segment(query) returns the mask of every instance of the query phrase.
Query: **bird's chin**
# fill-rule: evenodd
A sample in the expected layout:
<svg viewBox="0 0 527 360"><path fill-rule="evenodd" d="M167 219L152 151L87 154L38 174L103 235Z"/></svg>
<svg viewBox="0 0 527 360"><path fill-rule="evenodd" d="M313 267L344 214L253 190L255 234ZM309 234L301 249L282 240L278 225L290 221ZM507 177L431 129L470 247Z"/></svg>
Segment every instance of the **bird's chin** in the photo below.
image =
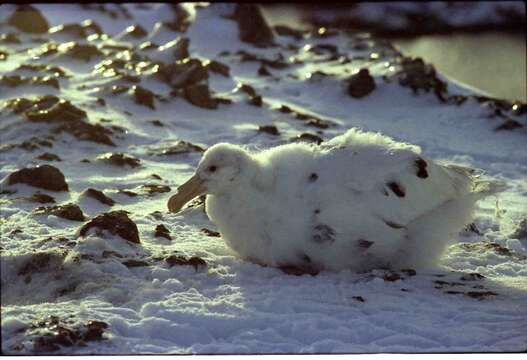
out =
<svg viewBox="0 0 527 360"><path fill-rule="evenodd" d="M207 189L203 180L196 174L185 183L178 187L176 194L170 197L167 205L170 212L179 212L184 205L194 198L207 192Z"/></svg>

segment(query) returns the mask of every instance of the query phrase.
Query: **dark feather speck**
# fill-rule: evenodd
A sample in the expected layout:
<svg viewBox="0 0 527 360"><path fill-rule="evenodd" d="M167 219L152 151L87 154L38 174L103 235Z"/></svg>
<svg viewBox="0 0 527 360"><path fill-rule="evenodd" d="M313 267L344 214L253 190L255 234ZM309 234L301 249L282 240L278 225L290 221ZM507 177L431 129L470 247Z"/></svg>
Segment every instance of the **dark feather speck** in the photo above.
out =
<svg viewBox="0 0 527 360"><path fill-rule="evenodd" d="M426 178L429 176L427 170L426 171L427 165L426 161L421 158L417 158L419 159L415 160L415 166L417 167L417 171L416 175L420 178Z"/></svg>
<svg viewBox="0 0 527 360"><path fill-rule="evenodd" d="M405 191L403 187L399 184L396 182L390 182L386 185L399 197L405 197Z"/></svg>

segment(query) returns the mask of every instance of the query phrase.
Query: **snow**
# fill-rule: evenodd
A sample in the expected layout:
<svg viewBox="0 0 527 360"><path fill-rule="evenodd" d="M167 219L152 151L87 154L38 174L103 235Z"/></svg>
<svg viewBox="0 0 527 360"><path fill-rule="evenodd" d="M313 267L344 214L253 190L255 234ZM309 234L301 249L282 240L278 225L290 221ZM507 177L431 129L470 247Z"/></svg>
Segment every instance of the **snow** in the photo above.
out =
<svg viewBox="0 0 527 360"><path fill-rule="evenodd" d="M38 331L30 326L53 314L74 327L94 319L108 323L101 341L87 341L85 346L61 346L57 354L189 353L198 354L239 353L501 352L525 351L527 344L527 239L513 237L527 213L527 154L525 130L495 131L501 119L489 116L491 110L471 98L460 106L441 104L433 92L414 95L410 89L381 78L396 71L384 65L398 55L371 38L372 50L351 49L357 38L341 34L328 38L307 37L301 40L274 35L279 47L257 48L238 39L237 23L220 16L230 11L224 5L200 8L198 4L186 4L193 22L184 34L154 24L171 18L168 4L126 5L134 19L83 9L76 5L37 4L51 26L92 18L112 37L137 22L150 34L139 42L155 38L159 46L182 36L189 37L191 57L218 60L230 66L230 78L209 71L209 85L217 96L230 98L233 104L219 104L216 110L200 108L179 97L170 97L168 86L145 73L140 84L169 101L154 100L155 110L135 103L129 93L113 96L94 88L124 83L92 73L93 67L106 57L97 57L86 63L61 56L33 60L69 69L73 78L60 80L61 90L44 86L0 87L0 100L53 93L86 111L92 125L104 118L127 130L112 137L116 147L79 140L67 133L54 134L53 148L41 147L31 152L18 147L0 150L0 179L20 168L45 163L34 158L45 151L60 155L62 162L48 162L63 171L71 191L59 193L38 189L42 193L53 196L58 204L76 203L90 219L105 211L126 210L137 225L142 244L134 245L113 234L91 231L84 237L76 237L82 223L50 215L32 215L38 204L24 199L38 190L20 183L6 187L18 193L1 195L0 206L2 317L2 352L10 354L34 354ZM446 251L437 269L418 271L414 277L398 271L400 278L390 282L384 269L359 274L348 270L299 276L288 275L275 268L256 265L239 259L220 237L208 236L201 229L218 230L199 206L189 207L177 214L166 213L166 202L176 188L192 175L202 155L198 152L170 155L155 155L180 140L207 148L221 141L244 145L251 149L264 149L283 144L305 131L327 140L353 127L380 132L400 141L418 145L427 158L483 169L487 175L506 182L510 187L500 195L482 200L474 216L479 234L464 231ZM0 104L2 146L50 135L51 124L29 123ZM20 64L29 62L31 55L19 50L42 46L31 35L23 34L1 22L0 33L16 32L23 44L0 44L10 57L0 63L0 74L8 74ZM267 59L276 59L279 53L304 61L281 69L267 68L272 76L257 76L258 62L240 62L236 50L244 50ZM368 67L377 85L373 92L360 100L348 96L344 80L361 68ZM326 129L313 128L289 114L275 110L282 105L336 123ZM106 152L123 152L141 160L138 168L112 166L95 159ZM333 44L353 60L347 65L309 51L306 44ZM204 258L208 267L169 266L164 259L171 255ZM117 202L111 207L80 195L88 187L100 190ZM240 83L251 85L264 100L261 108L247 103L248 97L239 87ZM27 264L36 252L49 254L49 261L33 272ZM144 184L169 185L172 192L145 194ZM172 240L154 236L154 229L161 223L169 229ZM257 132L258 126L275 124L280 136ZM473 94L473 90L449 82L450 93ZM306 74L321 70L333 76L306 79ZM485 279L459 280L465 273L480 273ZM143 260L148 266L127 267L124 260ZM386 51L377 61L367 60L370 51ZM470 292L493 292L497 294L476 298L466 295ZM98 96L107 101L104 107L95 106ZM134 191L140 195L131 198L119 190ZM158 119L165 125L159 128L148 121ZM526 116L510 116L525 125ZM288 44L297 45L301 50L286 50Z"/></svg>

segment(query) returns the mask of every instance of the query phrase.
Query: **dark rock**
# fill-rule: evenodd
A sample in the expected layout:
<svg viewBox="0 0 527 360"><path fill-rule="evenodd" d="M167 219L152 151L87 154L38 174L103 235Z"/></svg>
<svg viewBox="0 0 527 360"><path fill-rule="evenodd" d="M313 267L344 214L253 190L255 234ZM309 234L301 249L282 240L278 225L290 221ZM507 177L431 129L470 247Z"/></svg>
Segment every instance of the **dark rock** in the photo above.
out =
<svg viewBox="0 0 527 360"><path fill-rule="evenodd" d="M155 211L149 214L155 219L158 220L162 220L163 218L163 212L159 211L155 210L157 211Z"/></svg>
<svg viewBox="0 0 527 360"><path fill-rule="evenodd" d="M138 230L136 224L130 219L125 211L120 210L101 214L82 226L79 231L79 236L85 236L88 231L89 230L94 227L103 230L108 230L111 234L117 235L130 242L138 244L140 243Z"/></svg>
<svg viewBox="0 0 527 360"><path fill-rule="evenodd" d="M13 14L11 14L7 20L8 24L15 27L20 30L24 32L31 33L45 33L49 30L49 25L45 17L41 14L39 10L30 5L19 5Z"/></svg>
<svg viewBox="0 0 527 360"><path fill-rule="evenodd" d="M198 257L192 257L188 259L182 256L174 255L172 255L168 257L164 260L169 264L170 267L175 266L179 266L190 265L194 267L197 272L199 268L207 267L207 263L202 259Z"/></svg>
<svg viewBox="0 0 527 360"><path fill-rule="evenodd" d="M48 76L42 77L37 76L29 77L25 77L18 75L4 75L0 77L0 86L16 87L22 85L32 85L37 86L41 85L54 87L55 89L59 89L60 85L58 81L55 77Z"/></svg>
<svg viewBox="0 0 527 360"><path fill-rule="evenodd" d="M163 237L169 240L172 240L172 238L170 235L170 231L162 224L160 224L156 226L155 231L155 236L158 237Z"/></svg>
<svg viewBox="0 0 527 360"><path fill-rule="evenodd" d="M402 272L409 276L415 276L417 274L416 271L417 270L411 269L401 269L401 273Z"/></svg>
<svg viewBox="0 0 527 360"><path fill-rule="evenodd" d="M113 132L99 124L91 124L81 121L77 121L75 122L68 122L62 124L53 131L56 133L65 132L69 133L79 140L89 141L110 146L115 146L115 144L112 140L110 136Z"/></svg>
<svg viewBox="0 0 527 360"><path fill-rule="evenodd" d="M34 351L38 353L55 351L60 349L60 346L73 346L78 340L78 334L70 329L62 326L57 325L49 328L53 331L49 334L44 336L38 337L33 340Z"/></svg>
<svg viewBox="0 0 527 360"><path fill-rule="evenodd" d="M4 190L0 190L0 195L11 195L17 193L17 191L16 190L6 189L2 189Z"/></svg>
<svg viewBox="0 0 527 360"><path fill-rule="evenodd" d="M477 235L482 236L483 234L477 227L475 223L469 223L464 229L464 231L469 232L475 233Z"/></svg>
<svg viewBox="0 0 527 360"><path fill-rule="evenodd" d="M53 166L49 165L40 165L33 168L24 168L14 172L9 175L7 180L9 185L20 183L53 191L68 191L69 189L64 176L60 170Z"/></svg>
<svg viewBox="0 0 527 360"><path fill-rule="evenodd" d="M444 293L449 294L463 294L463 292L461 291L451 290L448 290L444 291Z"/></svg>
<svg viewBox="0 0 527 360"><path fill-rule="evenodd" d="M455 286L465 286L465 284L457 282L449 282L440 280L436 280L435 279L434 284L436 284L434 287L438 289L441 289L446 286L452 287Z"/></svg>
<svg viewBox="0 0 527 360"><path fill-rule="evenodd" d="M203 228L202 227L201 232L210 237L221 237L221 234L219 232L213 231L209 229L205 228Z"/></svg>
<svg viewBox="0 0 527 360"><path fill-rule="evenodd" d="M173 48L173 52L174 60L182 60L188 58L189 58L190 54L188 49L189 47L190 41L187 37L181 37L176 40L169 43L169 47Z"/></svg>
<svg viewBox="0 0 527 360"><path fill-rule="evenodd" d="M468 273L463 275L460 278L460 280L467 281L473 281L480 280L485 278L486 277L478 273Z"/></svg>
<svg viewBox="0 0 527 360"><path fill-rule="evenodd" d="M58 33L67 34L72 36L76 38L86 38L88 35L83 27L79 24L75 24L71 23L73 24L68 24L60 25L51 29L50 33L53 34Z"/></svg>
<svg viewBox="0 0 527 360"><path fill-rule="evenodd" d="M23 276L30 275L34 273L39 273L47 271L51 268L58 268L62 263L64 259L61 255L55 252L35 252L22 264L17 273L18 276Z"/></svg>
<svg viewBox="0 0 527 360"><path fill-rule="evenodd" d="M251 86L247 84L242 84L239 86L239 90L247 94L251 97L253 97L258 96L258 95L255 89Z"/></svg>
<svg viewBox="0 0 527 360"><path fill-rule="evenodd" d="M121 263L127 267L142 267L149 266L149 263L145 261L141 260L131 259L124 261Z"/></svg>
<svg viewBox="0 0 527 360"><path fill-rule="evenodd" d="M135 38L140 38L144 37L148 34L145 29L141 26L137 24L135 25L133 25L126 28L126 33L131 36Z"/></svg>
<svg viewBox="0 0 527 360"><path fill-rule="evenodd" d="M268 59L248 52L244 50L239 50L236 54L240 55L240 61L243 62L252 62L250 61L260 62L261 65L265 65L271 68L279 70L287 68L290 64L284 60L284 56L279 52L277 59Z"/></svg>
<svg viewBox="0 0 527 360"><path fill-rule="evenodd" d="M94 125L84 122L86 118L86 112L73 105L68 101L61 100L54 96L48 95L40 97L33 101L22 98L19 98L8 101L8 106L13 108L16 113L24 112L24 116L28 121L37 122L46 122L60 125L52 131L57 133L67 132L81 140L86 140L113 146L115 145L109 136L112 132L100 125Z"/></svg>
<svg viewBox="0 0 527 360"><path fill-rule="evenodd" d="M194 85L184 88L184 98L192 104L199 107L207 109L217 109L218 105L217 101L212 97L208 85L201 84Z"/></svg>
<svg viewBox="0 0 527 360"><path fill-rule="evenodd" d="M136 193L131 191L125 190L119 190L119 192L130 197L136 197L139 195Z"/></svg>
<svg viewBox="0 0 527 360"><path fill-rule="evenodd" d="M161 121L156 119L157 120L150 120L149 122L153 125L159 127L164 127L164 125Z"/></svg>
<svg viewBox="0 0 527 360"><path fill-rule="evenodd" d="M257 74L260 76L270 76L272 75L267 69L262 63L258 69Z"/></svg>
<svg viewBox="0 0 527 360"><path fill-rule="evenodd" d="M290 113L294 111L289 107L285 105L281 105L281 107L277 110L283 113Z"/></svg>
<svg viewBox="0 0 527 360"><path fill-rule="evenodd" d="M309 46L308 51L312 52L318 55L322 55L329 52L329 53L334 54L338 54L338 47L332 44L315 44L317 45L313 45Z"/></svg>
<svg viewBox="0 0 527 360"><path fill-rule="evenodd" d="M3 33L5 34L0 34L0 43L11 44L21 44L21 42L17 34L15 33Z"/></svg>
<svg viewBox="0 0 527 360"><path fill-rule="evenodd" d="M318 145L322 143L324 141L319 136L309 133L302 133L302 134L295 136L297 137L292 138L292 141L300 141L316 143Z"/></svg>
<svg viewBox="0 0 527 360"><path fill-rule="evenodd" d="M44 153L40 155L35 158L39 160L50 161L62 161L60 157L58 155L50 153Z"/></svg>
<svg viewBox="0 0 527 360"><path fill-rule="evenodd" d="M511 257L515 257L521 260L527 259L527 257L523 255L513 252L506 248L496 243L488 242L478 242L474 243L462 243L462 247L470 251L479 250L480 252L484 252L488 250L492 250L499 255Z"/></svg>
<svg viewBox="0 0 527 360"><path fill-rule="evenodd" d="M233 101L229 98L221 97L215 97L216 102L219 104L223 104L227 105L232 104Z"/></svg>
<svg viewBox="0 0 527 360"><path fill-rule="evenodd" d="M490 291L478 292L480 291L470 291L466 293L465 294L465 295L476 299L481 300L488 297L493 296L497 296L498 294L494 292Z"/></svg>
<svg viewBox="0 0 527 360"><path fill-rule="evenodd" d="M349 95L355 98L361 98L366 96L372 92L376 87L374 78L369 73L368 69L362 69L356 74L352 75L348 81L348 86L347 90Z"/></svg>
<svg viewBox="0 0 527 360"><path fill-rule="evenodd" d="M97 341L104 340L102 336L104 332L104 330L108 328L108 324L102 321L93 320L89 320L85 325L86 330L84 334L83 339L85 341Z"/></svg>
<svg viewBox="0 0 527 360"><path fill-rule="evenodd" d="M149 90L144 88L140 86L133 86L132 90L134 95L134 99L137 104L141 105L146 106L152 109L155 109L154 102L154 93Z"/></svg>
<svg viewBox="0 0 527 360"><path fill-rule="evenodd" d="M92 341L96 341L105 340L102 336L108 325L102 321L92 320L81 326L78 325L74 326L67 324L68 321L64 321L55 316L51 316L44 320L36 322L31 326L32 331L39 335L33 341L33 345L35 353L41 353L50 352L58 350L62 347L79 346L85 346L85 342Z"/></svg>
<svg viewBox="0 0 527 360"><path fill-rule="evenodd" d="M162 180L161 176L160 176L156 174L151 174L150 176L155 179L158 180Z"/></svg>
<svg viewBox="0 0 527 360"><path fill-rule="evenodd" d="M54 203L56 202L54 198L46 194L43 194L39 192L35 192L31 197L27 198L27 200L36 202L41 203Z"/></svg>
<svg viewBox="0 0 527 360"><path fill-rule="evenodd" d="M34 101L24 98L16 98L7 100L6 105L7 107L12 108L15 113L19 114L31 109L31 110L36 111L49 108L61 100L55 96L51 95L46 95L38 98Z"/></svg>
<svg viewBox="0 0 527 360"><path fill-rule="evenodd" d="M173 145L168 147L164 149L159 153L156 154L160 156L177 155L193 152L200 152L200 153L205 151L205 149L197 145L184 141L179 140L175 145Z"/></svg>
<svg viewBox="0 0 527 360"><path fill-rule="evenodd" d="M318 270L309 266L308 266L283 265L285 266L280 266L279 269L284 273L288 275L300 276L305 275L307 274L312 276L316 276L319 272Z"/></svg>
<svg viewBox="0 0 527 360"><path fill-rule="evenodd" d="M276 136L280 135L280 134L276 126L272 125L262 125L264 126L259 126L258 130L259 132L263 132L268 134Z"/></svg>
<svg viewBox="0 0 527 360"><path fill-rule="evenodd" d="M514 231L510 234L509 238L520 239L527 239L527 217L524 217L524 218L520 220L516 226Z"/></svg>
<svg viewBox="0 0 527 360"><path fill-rule="evenodd" d="M112 94L117 95L121 94L128 91L129 89L129 87L128 86L120 85L115 85L111 87L111 90Z"/></svg>
<svg viewBox="0 0 527 360"><path fill-rule="evenodd" d="M462 105L468 98L467 96L463 95L452 95L447 98L446 103L451 104L458 106Z"/></svg>
<svg viewBox="0 0 527 360"><path fill-rule="evenodd" d="M287 36L292 37L297 40L299 40L303 39L305 31L294 29L290 27L283 25L278 25L273 27L274 30L278 35L283 36Z"/></svg>
<svg viewBox="0 0 527 360"><path fill-rule="evenodd" d="M123 255L120 254L114 251L108 250L104 250L102 253L102 257L104 258L115 257L119 258L123 258Z"/></svg>
<svg viewBox="0 0 527 360"><path fill-rule="evenodd" d="M428 93L432 89L436 95L442 102L446 102L445 94L447 93L447 84L438 78L435 69L432 65L426 64L424 62L421 58L408 58L404 57L401 62L402 70L395 74L399 80L400 86L410 87L414 93L417 93L420 88Z"/></svg>
<svg viewBox="0 0 527 360"><path fill-rule="evenodd" d="M251 105L261 107L263 103L262 96L258 95L250 98L248 102Z"/></svg>
<svg viewBox="0 0 527 360"><path fill-rule="evenodd" d="M254 4L236 4L236 7L234 11L233 18L238 23L239 35L240 40L254 45L260 47L265 47L274 45L274 36L272 31L262 14L258 5Z"/></svg>
<svg viewBox="0 0 527 360"><path fill-rule="evenodd" d="M97 157L97 159L108 163L112 165L123 167L126 166L130 166L131 168L135 168L140 166L140 160L134 157L129 156L123 153L107 153Z"/></svg>
<svg viewBox="0 0 527 360"><path fill-rule="evenodd" d="M526 113L527 113L527 103L523 103L518 101L513 103L511 109L513 114L517 116L520 116Z"/></svg>
<svg viewBox="0 0 527 360"><path fill-rule="evenodd" d="M159 45L156 44L149 41L142 43L139 45L139 49L141 50L145 50L145 51L157 49L159 48Z"/></svg>
<svg viewBox="0 0 527 360"><path fill-rule="evenodd" d="M36 137L31 137L31 138L17 145L19 146L17 147L27 150L31 151L42 147L49 147L47 148L53 147L53 143L50 141ZM47 138L52 139L51 135Z"/></svg>
<svg viewBox="0 0 527 360"><path fill-rule="evenodd" d="M54 76L58 78L69 78L70 76L66 74L66 72L63 68L59 66L55 66L44 64L21 64L15 71L28 71L34 73L40 73L44 72Z"/></svg>
<svg viewBox="0 0 527 360"><path fill-rule="evenodd" d="M310 117L305 123L306 126L317 127L315 128L323 129L327 129L332 123L327 120L324 120L310 116Z"/></svg>
<svg viewBox="0 0 527 360"><path fill-rule="evenodd" d="M383 277L384 281L393 282L401 279L401 276L394 272L388 271L384 273Z"/></svg>
<svg viewBox="0 0 527 360"><path fill-rule="evenodd" d="M310 126L315 127L321 129L326 129L334 124L330 121L321 119L313 115L299 112L299 111L291 109L291 108L283 104L278 110L282 113L289 113L293 114L297 120L303 121L306 126Z"/></svg>
<svg viewBox="0 0 527 360"><path fill-rule="evenodd" d="M365 301L363 297L361 296L353 296L352 298L360 302L363 302L364 304Z"/></svg>
<svg viewBox="0 0 527 360"><path fill-rule="evenodd" d="M180 4L176 3L170 3L171 9L173 13L174 17L172 21L162 23L171 29L171 30L179 32L183 32L187 29L190 24L189 17L190 19L190 15Z"/></svg>
<svg viewBox="0 0 527 360"><path fill-rule="evenodd" d="M106 205L113 206L115 203L115 201L107 196L101 191L91 188L89 188L84 191L82 195L85 196L93 198Z"/></svg>
<svg viewBox="0 0 527 360"><path fill-rule="evenodd" d="M84 221L85 217L82 211L78 205L70 203L70 204L51 206L53 207L40 207L35 209L35 214L38 215L46 214L49 215L55 215L55 216L74 221Z"/></svg>
<svg viewBox="0 0 527 360"><path fill-rule="evenodd" d="M104 34L99 24L91 20L86 20L79 24L75 23L60 25L51 29L50 33L54 34L56 33L63 34L67 34L77 39L82 38L84 39L93 34L100 35Z"/></svg>
<svg viewBox="0 0 527 360"><path fill-rule="evenodd" d="M25 116L29 121L34 122L65 123L63 122L77 122L86 118L87 116L86 112L73 105L70 101L60 100L55 97L49 97L47 98L42 98L31 107L31 111L25 111Z"/></svg>
<svg viewBox="0 0 527 360"><path fill-rule="evenodd" d="M390 182L386 185L399 197L405 197L405 190L401 185L396 182Z"/></svg>
<svg viewBox="0 0 527 360"><path fill-rule="evenodd" d="M150 195L152 195L158 193L164 193L172 191L170 187L166 185L150 184L145 184L140 187Z"/></svg>
<svg viewBox="0 0 527 360"><path fill-rule="evenodd" d="M58 44L51 42L49 42L43 45L39 55L41 57L46 57L58 54Z"/></svg>
<svg viewBox="0 0 527 360"><path fill-rule="evenodd" d="M523 128L525 126L520 123L516 121L511 119L507 119L503 124L495 128L495 131L510 130L514 130L519 128Z"/></svg>
<svg viewBox="0 0 527 360"><path fill-rule="evenodd" d="M213 72L220 74L225 77L229 77L230 75L230 70L229 66L225 64L215 60L211 60L205 65L207 69L208 69Z"/></svg>
<svg viewBox="0 0 527 360"><path fill-rule="evenodd" d="M181 89L193 85L197 84L208 79L208 73L207 68L200 60L187 58L170 64L160 64L157 70L157 76L160 80L177 89Z"/></svg>
<svg viewBox="0 0 527 360"><path fill-rule="evenodd" d="M91 44L81 44L74 42L69 42L63 47L62 52L66 55L75 59L83 60L87 62L90 61L94 57L101 56L105 54L96 46Z"/></svg>

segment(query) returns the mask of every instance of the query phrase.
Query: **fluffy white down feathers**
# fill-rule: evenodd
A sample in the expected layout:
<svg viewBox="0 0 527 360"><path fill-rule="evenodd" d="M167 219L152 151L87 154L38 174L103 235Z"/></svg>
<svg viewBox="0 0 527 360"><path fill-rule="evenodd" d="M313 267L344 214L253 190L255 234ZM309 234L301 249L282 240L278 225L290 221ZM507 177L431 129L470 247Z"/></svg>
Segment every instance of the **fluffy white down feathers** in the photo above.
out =
<svg viewBox="0 0 527 360"><path fill-rule="evenodd" d="M422 156L418 146L397 142L381 134L351 129L345 133L321 145L301 143L288 144L251 154L239 146L223 143L214 145L206 151L195 174L169 201L169 210L177 211L194 196L207 192L206 209L209 217L217 225L224 240L241 258L262 264L276 267L291 266L308 271L351 269L361 271L382 267L399 268L420 268L434 266L453 236L470 222L477 200L502 189L494 183L476 180L469 169L451 165L442 165Z"/></svg>

